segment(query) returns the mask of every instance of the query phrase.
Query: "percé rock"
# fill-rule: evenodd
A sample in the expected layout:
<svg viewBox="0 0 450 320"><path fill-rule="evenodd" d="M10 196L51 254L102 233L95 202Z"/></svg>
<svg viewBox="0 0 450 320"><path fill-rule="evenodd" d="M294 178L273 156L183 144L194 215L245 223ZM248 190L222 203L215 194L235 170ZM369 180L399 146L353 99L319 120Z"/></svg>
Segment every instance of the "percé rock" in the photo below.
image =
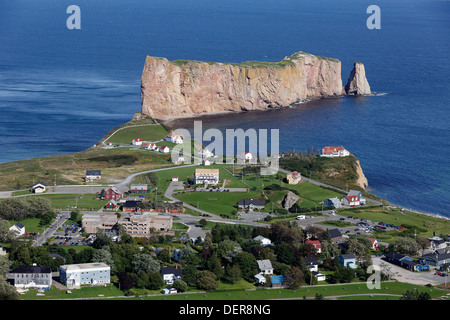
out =
<svg viewBox="0 0 450 320"><path fill-rule="evenodd" d="M364 64L359 62L355 62L345 87L345 93L348 95L371 95L371 90L369 84L366 78L365 69Z"/></svg>
<svg viewBox="0 0 450 320"><path fill-rule="evenodd" d="M272 108L285 107L297 102L323 97L342 96L341 62L337 59L325 58L302 52L298 52L278 62L262 62L252 61L240 63L226 63L180 60L170 61L165 58L147 56L141 79L141 109L143 113L160 120L169 120L182 117L190 117L210 113L217 113L237 111L262 110Z"/></svg>

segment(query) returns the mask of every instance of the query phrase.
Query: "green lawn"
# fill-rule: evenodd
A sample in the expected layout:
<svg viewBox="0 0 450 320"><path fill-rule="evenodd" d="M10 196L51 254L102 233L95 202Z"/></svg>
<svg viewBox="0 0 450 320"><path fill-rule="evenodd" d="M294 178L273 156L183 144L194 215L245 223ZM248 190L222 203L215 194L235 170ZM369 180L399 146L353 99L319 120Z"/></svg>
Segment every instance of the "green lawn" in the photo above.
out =
<svg viewBox="0 0 450 320"><path fill-rule="evenodd" d="M253 198L259 195L259 192L250 191L245 193L223 192L192 192L178 193L174 195L179 200L194 206L200 209L219 215L225 215L231 218L235 218L233 211L238 211L237 205L238 201L247 198Z"/></svg>
<svg viewBox="0 0 450 320"><path fill-rule="evenodd" d="M44 194L42 195L36 195L36 197L45 197L51 200L53 208L58 209L77 208L81 210L93 210L97 211L106 204L109 200L100 200L96 194Z"/></svg>
<svg viewBox="0 0 450 320"><path fill-rule="evenodd" d="M164 138L169 132L162 126L158 125L147 125L145 126L135 127L131 127L120 130L115 133L108 141L109 142L120 144L131 144L134 138L140 138L144 141L156 141Z"/></svg>
<svg viewBox="0 0 450 320"><path fill-rule="evenodd" d="M20 220L20 221L25 227L25 231L31 233L41 233L49 226L40 226L39 224L41 220L42 219L36 218L25 218L27 219ZM11 226L15 224L19 221L11 220L9 221Z"/></svg>
<svg viewBox="0 0 450 320"><path fill-rule="evenodd" d="M49 290L45 292L45 296L36 296L36 290L30 290L26 293L20 296L20 299L25 300L35 300L58 299L65 299L88 298L102 298L98 295L102 295L105 297L109 297L113 296L115 297L124 296L124 292L120 290L112 284L110 284L105 287L91 287L87 286L80 289L71 289L72 294L67 294L65 290L59 290L54 286Z"/></svg>

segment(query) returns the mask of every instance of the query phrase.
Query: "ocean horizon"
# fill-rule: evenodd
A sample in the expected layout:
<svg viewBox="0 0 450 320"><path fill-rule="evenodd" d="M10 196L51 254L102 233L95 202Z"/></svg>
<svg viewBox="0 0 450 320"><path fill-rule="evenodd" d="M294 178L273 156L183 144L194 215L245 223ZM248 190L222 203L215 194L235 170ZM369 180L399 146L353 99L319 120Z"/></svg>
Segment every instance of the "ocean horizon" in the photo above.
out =
<svg viewBox="0 0 450 320"><path fill-rule="evenodd" d="M377 95L366 97L344 97L311 101L282 109L200 117L205 128L280 129L280 151L318 149L326 145L342 145L358 158L369 183L371 192L393 204L420 212L450 217L450 209L445 204L450 201L450 170L448 159L450 154L449 101L450 45L448 41L450 1L380 0L376 3L381 9L381 29L369 30L366 25L368 3L354 0L309 2L305 3L293 0L195 1L170 0L86 1L19 0L0 3L0 163L51 155L78 152L93 146L111 129L130 120L136 111L140 111L140 79L146 56L225 62L262 61L278 61L298 51L339 59L342 64L342 79L345 84L355 61L364 63L369 84ZM66 25L68 5L77 4L81 10L81 30L69 30ZM190 127L194 118L174 121L175 126Z"/></svg>

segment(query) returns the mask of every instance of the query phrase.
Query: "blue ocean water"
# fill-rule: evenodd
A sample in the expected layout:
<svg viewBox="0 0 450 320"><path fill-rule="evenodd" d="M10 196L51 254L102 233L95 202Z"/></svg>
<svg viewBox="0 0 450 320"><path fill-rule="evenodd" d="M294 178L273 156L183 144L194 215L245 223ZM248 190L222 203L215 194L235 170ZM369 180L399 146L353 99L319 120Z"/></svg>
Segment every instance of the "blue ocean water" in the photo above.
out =
<svg viewBox="0 0 450 320"><path fill-rule="evenodd" d="M325 99L282 110L204 118L204 127L231 128L280 128L280 150L316 148L332 144L343 145L359 158L373 192L393 203L421 211L450 216L450 179L449 106L450 42L449 1L391 0L364 1L352 0L331 1L261 0L144 0L50 1L17 0L0 2L0 163L40 156L80 151L94 144L110 129L129 120L140 107L140 78L146 55L159 56L175 59L239 62L251 60L279 61L284 57L298 51L336 58L342 61L342 78L345 83L355 61L364 62L371 90L385 95L362 98ZM369 30L366 26L367 6L377 4L381 10L381 30ZM67 30L67 7L74 4L81 8L81 30ZM189 119L178 124L189 126Z"/></svg>

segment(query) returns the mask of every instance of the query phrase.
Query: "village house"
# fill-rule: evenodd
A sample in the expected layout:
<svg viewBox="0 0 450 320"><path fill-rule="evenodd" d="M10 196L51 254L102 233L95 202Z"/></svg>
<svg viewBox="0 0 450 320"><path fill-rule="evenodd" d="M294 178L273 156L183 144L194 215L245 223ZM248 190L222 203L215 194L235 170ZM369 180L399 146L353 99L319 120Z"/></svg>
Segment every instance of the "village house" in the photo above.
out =
<svg viewBox="0 0 450 320"><path fill-rule="evenodd" d="M332 242L337 243L342 241L342 233L338 230L340 229L335 228L334 229L328 230L329 235Z"/></svg>
<svg viewBox="0 0 450 320"><path fill-rule="evenodd" d="M206 148L202 149L202 150L198 152L198 156L204 159L205 158L209 158L214 156L214 155L209 149Z"/></svg>
<svg viewBox="0 0 450 320"><path fill-rule="evenodd" d="M251 161L252 159L253 161L253 155L251 153L247 152L242 152L237 156L238 162L239 163L246 163Z"/></svg>
<svg viewBox="0 0 450 320"><path fill-rule="evenodd" d="M137 146L142 146L142 144L143 142L141 138L134 138L132 141L132 145Z"/></svg>
<svg viewBox="0 0 450 320"><path fill-rule="evenodd" d="M363 196L362 192L357 190L350 190L347 195L348 196L354 196L358 197L360 203L358 204L363 205L367 204L366 203L366 199Z"/></svg>
<svg viewBox="0 0 450 320"><path fill-rule="evenodd" d="M164 153L168 153L170 152L170 148L166 146L162 146L159 148L159 152Z"/></svg>
<svg viewBox="0 0 450 320"><path fill-rule="evenodd" d="M312 275L318 280L316 281L325 281L326 279L326 275L323 274L318 271L312 271Z"/></svg>
<svg viewBox="0 0 450 320"><path fill-rule="evenodd" d="M138 211L137 204L137 203L141 201L127 200L126 202L122 204L122 210L125 212L134 212Z"/></svg>
<svg viewBox="0 0 450 320"><path fill-rule="evenodd" d="M316 252L320 254L321 252L321 248L322 248L321 244L319 240L306 240L305 243L308 243L314 246L316 250Z"/></svg>
<svg viewBox="0 0 450 320"><path fill-rule="evenodd" d="M407 269L411 271L429 271L429 265L413 260L411 257L392 251L384 255L383 259L388 262L401 267Z"/></svg>
<svg viewBox="0 0 450 320"><path fill-rule="evenodd" d="M171 181L176 182L178 182L178 176L173 176L171 179Z"/></svg>
<svg viewBox="0 0 450 320"><path fill-rule="evenodd" d="M39 182L35 184L34 184L31 189L32 192L35 193L43 193L47 190L47 186L44 184L40 182Z"/></svg>
<svg viewBox="0 0 450 320"><path fill-rule="evenodd" d="M254 277L255 283L260 285L264 285L266 282L266 277L261 274L256 274Z"/></svg>
<svg viewBox="0 0 450 320"><path fill-rule="evenodd" d="M355 255L351 254L343 254L339 256L338 260L340 265L354 269L356 269L357 268L356 259Z"/></svg>
<svg viewBox="0 0 450 320"><path fill-rule="evenodd" d="M143 195L149 193L149 189L147 184L131 184L130 188L128 192L131 195Z"/></svg>
<svg viewBox="0 0 450 320"><path fill-rule="evenodd" d="M378 246L379 242L377 239L373 238L369 238L369 241L370 239L372 245L370 249L371 250L378 250Z"/></svg>
<svg viewBox="0 0 450 320"><path fill-rule="evenodd" d="M44 266L38 266L35 264L32 266L28 266L18 267L11 271L7 276L8 280L18 289L39 288L44 288L49 289L52 285L52 272L50 267Z"/></svg>
<svg viewBox="0 0 450 320"><path fill-rule="evenodd" d="M22 223L18 222L17 223L10 227L9 230L13 232L15 236L16 237L20 237L24 235L25 233L25 227Z"/></svg>
<svg viewBox="0 0 450 320"><path fill-rule="evenodd" d="M7 255L7 252L5 248L3 248L0 244L0 256L4 256Z"/></svg>
<svg viewBox="0 0 450 320"><path fill-rule="evenodd" d="M340 208L342 205L341 201L336 197L332 198L329 198L323 201L323 205L327 207Z"/></svg>
<svg viewBox="0 0 450 320"><path fill-rule="evenodd" d="M263 275L266 275L273 274L273 268L270 260L266 259L264 260L257 260L258 268L260 272L259 273Z"/></svg>
<svg viewBox="0 0 450 320"><path fill-rule="evenodd" d="M318 262L317 258L313 257L306 257L305 260L306 260L308 269L312 272L314 271L317 272L318 270L318 266L319 262Z"/></svg>
<svg viewBox="0 0 450 320"><path fill-rule="evenodd" d="M177 280L181 280L182 274L182 270L180 266L176 265L177 266L172 266L162 267L160 271L161 275L163 279L166 284L172 284Z"/></svg>
<svg viewBox="0 0 450 320"><path fill-rule="evenodd" d="M450 249L448 248L443 248L441 249L437 249L432 253L425 254L421 257L421 261L424 263L438 267L442 266L445 264L450 264Z"/></svg>
<svg viewBox="0 0 450 320"><path fill-rule="evenodd" d="M100 180L101 178L101 171L99 170L87 170L86 172L85 181L90 182L94 180Z"/></svg>
<svg viewBox="0 0 450 320"><path fill-rule="evenodd" d="M287 183L293 185L297 184L302 181L302 177L301 174L296 171L289 173L286 177Z"/></svg>
<svg viewBox="0 0 450 320"><path fill-rule="evenodd" d="M345 157L350 155L350 154L346 149L341 146L327 146L323 148L321 152L321 157Z"/></svg>
<svg viewBox="0 0 450 320"><path fill-rule="evenodd" d="M253 240L258 241L260 241L262 246L265 247L269 245L273 245L272 244L271 240L260 235L256 236L258 237L253 238Z"/></svg>
<svg viewBox="0 0 450 320"><path fill-rule="evenodd" d="M341 199L341 201L342 205L347 206L352 206L350 207L358 206L360 205L360 201L358 197L354 195L350 196L346 196Z"/></svg>
<svg viewBox="0 0 450 320"><path fill-rule="evenodd" d="M196 169L194 175L194 184L217 185L219 182L219 169Z"/></svg>
<svg viewBox="0 0 450 320"><path fill-rule="evenodd" d="M162 293L165 294L176 294L178 292L177 289L170 286L168 286L162 290Z"/></svg>
<svg viewBox="0 0 450 320"><path fill-rule="evenodd" d="M98 262L93 263L75 264L65 265L61 265L59 270L60 272L60 280L62 284L66 286L70 289L79 288L83 285L87 285L88 284L93 286L98 285L104 285L110 283L110 276L111 270L110 266L104 263Z"/></svg>
<svg viewBox="0 0 450 320"><path fill-rule="evenodd" d="M104 195L104 199L108 200L115 199L119 199L123 197L123 195L116 187L112 187L105 191Z"/></svg>
<svg viewBox="0 0 450 320"><path fill-rule="evenodd" d="M117 202L115 202L117 201L113 199L109 201L104 207L104 209L115 210L119 208L119 206Z"/></svg>
<svg viewBox="0 0 450 320"><path fill-rule="evenodd" d="M165 138L165 142L166 141L177 144L182 144L183 142L183 138L178 134L174 132L170 132Z"/></svg>
<svg viewBox="0 0 450 320"><path fill-rule="evenodd" d="M265 205L265 201L264 200L254 199L244 199L238 201L238 208L247 210L252 211L256 209L259 210L264 209Z"/></svg>

